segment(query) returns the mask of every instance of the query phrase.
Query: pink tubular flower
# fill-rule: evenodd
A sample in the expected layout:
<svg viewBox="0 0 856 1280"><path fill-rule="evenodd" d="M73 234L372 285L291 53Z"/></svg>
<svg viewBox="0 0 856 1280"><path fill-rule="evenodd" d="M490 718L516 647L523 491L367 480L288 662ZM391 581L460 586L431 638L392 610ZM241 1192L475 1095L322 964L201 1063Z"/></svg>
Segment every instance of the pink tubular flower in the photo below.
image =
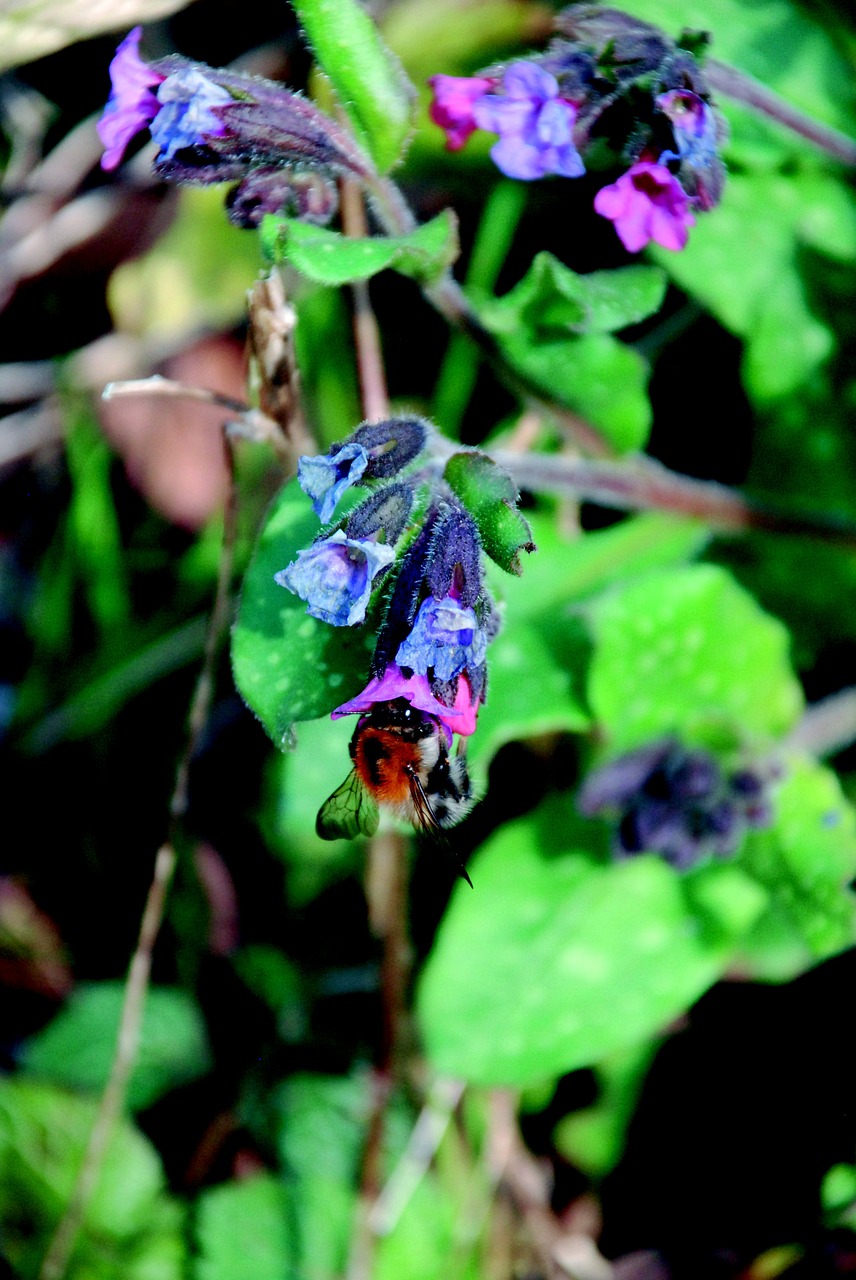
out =
<svg viewBox="0 0 856 1280"><path fill-rule="evenodd" d="M376 704L404 697L415 709L437 718L443 725L451 742L453 732L466 737L475 732L478 700L473 699L469 683L464 675L459 678L454 706L448 707L432 695L426 676L417 673L406 677L398 666L391 664L386 667L382 677L373 677L363 691L353 699L336 708L330 715L334 720L350 714L366 714Z"/></svg>
<svg viewBox="0 0 856 1280"><path fill-rule="evenodd" d="M686 246L689 228L695 224L686 194L678 181L665 165L640 160L614 183L601 189L594 198L595 211L614 222L617 233L628 252L638 252L652 241L669 250L678 251Z"/></svg>
<svg viewBox="0 0 856 1280"><path fill-rule="evenodd" d="M430 109L430 119L445 131L447 136L446 145L449 151L461 150L477 126L473 115L474 105L483 94L492 87L493 81L484 77L457 77L438 74L428 79L434 94Z"/></svg>
<svg viewBox="0 0 856 1280"><path fill-rule="evenodd" d="M106 149L101 161L102 169L111 170L118 166L128 144L137 133L148 127L160 110L161 104L152 91L167 78L142 61L139 55L139 44L143 29L137 25L119 46L110 66L112 93L96 129Z"/></svg>

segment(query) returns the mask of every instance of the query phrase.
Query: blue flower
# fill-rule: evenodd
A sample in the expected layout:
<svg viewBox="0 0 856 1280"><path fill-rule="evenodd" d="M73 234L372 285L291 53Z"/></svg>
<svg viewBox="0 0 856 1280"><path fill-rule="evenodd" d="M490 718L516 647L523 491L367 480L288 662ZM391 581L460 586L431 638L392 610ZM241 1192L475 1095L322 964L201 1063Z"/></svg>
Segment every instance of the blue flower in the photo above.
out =
<svg viewBox="0 0 856 1280"><path fill-rule="evenodd" d="M449 681L460 675L466 670L480 667L484 663L487 639L472 608L464 607L451 596L439 600L431 596L422 603L410 633L399 647L395 660L399 667L405 667L423 675L432 670L434 680Z"/></svg>
<svg viewBox="0 0 856 1280"><path fill-rule="evenodd" d="M156 92L160 108L150 125L150 131L160 150L159 159L170 159L181 149L205 144L206 136L223 137L227 129L215 109L235 103L232 95L224 88L205 76L195 64L181 67L162 82Z"/></svg>
<svg viewBox="0 0 856 1280"><path fill-rule="evenodd" d="M380 571L392 563L395 557L394 549L387 544L348 538L341 529L332 535L316 542L307 549L299 551L297 560L275 575L275 581L307 602L307 614L335 626L352 626L363 622L371 594L373 581Z"/></svg>
<svg viewBox="0 0 856 1280"><path fill-rule="evenodd" d="M525 180L537 179L552 173L567 177L577 177L584 173L585 167L572 138L577 111L573 103L561 97L558 80L537 63L524 61L510 65L504 76L502 95L486 93L473 103L472 114L478 127L498 134L500 139L491 150L492 158L501 171L510 177Z"/></svg>
<svg viewBox="0 0 856 1280"><path fill-rule="evenodd" d="M335 453L313 457L305 456L300 458L298 465L298 481L303 491L312 501L314 512L324 524L331 519L341 494L360 480L369 462L369 456L363 445L348 443L340 447Z"/></svg>

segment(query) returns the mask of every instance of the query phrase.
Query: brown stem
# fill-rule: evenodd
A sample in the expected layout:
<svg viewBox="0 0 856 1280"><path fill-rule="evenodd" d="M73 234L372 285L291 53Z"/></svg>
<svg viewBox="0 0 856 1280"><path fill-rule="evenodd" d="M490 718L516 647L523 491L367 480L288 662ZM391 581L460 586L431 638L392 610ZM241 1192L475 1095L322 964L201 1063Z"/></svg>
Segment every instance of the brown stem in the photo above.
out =
<svg viewBox="0 0 856 1280"><path fill-rule="evenodd" d="M494 451L491 456L511 474L519 486L535 491L574 496L622 510L659 510L699 518L718 530L731 531L760 530L784 534L808 536L852 548L856 546L856 523L812 512L792 512L754 499L715 483L702 481L679 475L648 458L640 458L627 462L594 461L553 455L522 455L506 451Z"/></svg>
<svg viewBox="0 0 856 1280"><path fill-rule="evenodd" d="M786 745L822 758L833 754L853 744L856 739L856 688L851 687L840 691L807 708L802 718L787 739Z"/></svg>
<svg viewBox="0 0 856 1280"><path fill-rule="evenodd" d="M770 89L747 74L715 59L705 59L704 70L705 76L712 89L746 105L802 137L846 165L856 166L856 141L832 127L822 123L798 109Z"/></svg>
<svg viewBox="0 0 856 1280"><path fill-rule="evenodd" d="M354 281L351 286L354 300L354 331L364 419L368 421L379 421L389 416L389 403L379 329L371 304L368 283L364 281ZM361 239L368 234L362 192L358 184L351 180L344 180L342 184L341 201L343 229L346 235Z"/></svg>
<svg viewBox="0 0 856 1280"><path fill-rule="evenodd" d="M236 536L236 497L232 448L224 431L224 446L230 479L216 592L206 639L204 660L191 703L186 743L179 762L169 809L169 835L156 857L153 877L147 896L137 943L128 973L113 1060L76 1181L39 1272L39 1280L60 1280L65 1274L92 1195L102 1168L108 1144L124 1107L128 1085L136 1057L155 944L162 923L167 896L177 862L175 846L179 825L187 810L189 771L208 717L213 696L216 657L228 624L230 612L230 592Z"/></svg>

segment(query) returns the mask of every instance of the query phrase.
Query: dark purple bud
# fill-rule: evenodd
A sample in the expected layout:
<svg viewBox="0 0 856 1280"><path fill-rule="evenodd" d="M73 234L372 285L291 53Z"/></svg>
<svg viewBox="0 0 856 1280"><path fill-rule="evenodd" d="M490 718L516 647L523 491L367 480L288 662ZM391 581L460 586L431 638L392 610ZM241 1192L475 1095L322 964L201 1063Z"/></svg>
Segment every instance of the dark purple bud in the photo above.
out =
<svg viewBox="0 0 856 1280"><path fill-rule="evenodd" d="M230 221L243 229L257 228L266 214L285 214L322 226L331 220L339 205L336 184L319 171L298 172L284 167L265 167L252 170L227 196L226 205Z"/></svg>
<svg viewBox="0 0 856 1280"><path fill-rule="evenodd" d="M427 558L433 537L437 514L432 509L426 518L425 523L404 554L398 574L379 633L372 661L372 674L378 677L392 664L399 647L412 628L424 591Z"/></svg>
<svg viewBox="0 0 856 1280"><path fill-rule="evenodd" d="M430 428L423 419L415 417L401 417L373 423L362 424L349 438L349 442L358 444L365 449L369 459L365 474L366 479L386 479L397 474L414 460L424 450Z"/></svg>
<svg viewBox="0 0 856 1280"><path fill-rule="evenodd" d="M365 539L379 536L390 545L394 545L404 532L412 510L414 496L411 488L407 485L400 483L384 486L351 512L346 525L346 531L349 538Z"/></svg>
<svg viewBox="0 0 856 1280"><path fill-rule="evenodd" d="M687 749L673 738L632 751L591 773L579 794L578 807L586 817L604 813L616 821L615 849L617 856L629 856L644 852L656 852L677 869L687 869L706 856L727 856L736 850L748 826L767 825L771 815L763 793L764 782L754 770L745 768L726 777L716 759L706 751Z"/></svg>
<svg viewBox="0 0 856 1280"><path fill-rule="evenodd" d="M677 745L676 740L668 739L622 755L588 775L578 797L578 808L584 816L594 816L608 809L622 807L629 804L642 790L652 777L658 772Z"/></svg>
<svg viewBox="0 0 856 1280"><path fill-rule="evenodd" d="M696 799L702 799L718 791L722 784L722 774L718 764L711 756L702 752L690 752L676 760L670 770L670 792L677 802L686 802Z"/></svg>
<svg viewBox="0 0 856 1280"><path fill-rule="evenodd" d="M429 592L438 599L454 594L463 606L473 608L482 592L482 579L480 557L481 548L474 519L461 507L447 505L442 509L436 524L427 564L425 577Z"/></svg>

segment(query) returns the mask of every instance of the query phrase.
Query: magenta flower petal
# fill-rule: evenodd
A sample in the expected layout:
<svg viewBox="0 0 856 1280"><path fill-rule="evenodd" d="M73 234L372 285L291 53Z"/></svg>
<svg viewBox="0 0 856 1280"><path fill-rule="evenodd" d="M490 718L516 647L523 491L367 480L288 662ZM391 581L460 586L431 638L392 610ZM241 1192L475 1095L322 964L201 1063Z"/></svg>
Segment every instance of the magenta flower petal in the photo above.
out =
<svg viewBox="0 0 856 1280"><path fill-rule="evenodd" d="M687 245L688 229L696 223L690 211L687 196L680 184L666 166L641 160L613 184L598 191L594 204L596 212L614 222L617 234L629 252L637 252L653 241L670 250L677 251Z"/></svg>
<svg viewBox="0 0 856 1280"><path fill-rule="evenodd" d="M143 29L137 25L120 44L110 65L112 92L96 129L106 149L101 161L101 167L108 171L118 166L128 144L135 135L150 125L160 109L160 103L152 90L166 79L139 57L139 44Z"/></svg>
<svg viewBox="0 0 856 1280"><path fill-rule="evenodd" d="M331 719L337 719L350 714L366 714L375 704L405 698L414 708L437 718L444 726L450 741L453 733L468 736L475 732L478 700L473 698L470 686L465 675L459 678L454 707L448 707L433 696L426 676L418 674L405 677L397 665L389 664L381 678L373 677L361 693L332 712Z"/></svg>
<svg viewBox="0 0 856 1280"><path fill-rule="evenodd" d="M332 720L351 714L362 714L369 711L375 704L404 698L416 709L438 717L452 713L450 709L433 696L427 678L421 674L412 674L407 678L396 664L389 664L381 677L373 677L363 691L353 699L335 709L331 714Z"/></svg>
<svg viewBox="0 0 856 1280"><path fill-rule="evenodd" d="M458 150L464 145L477 126L474 117L474 106L492 85L492 80L482 77L459 77L436 75L429 79L433 94L429 118L447 133L446 145L449 150Z"/></svg>

